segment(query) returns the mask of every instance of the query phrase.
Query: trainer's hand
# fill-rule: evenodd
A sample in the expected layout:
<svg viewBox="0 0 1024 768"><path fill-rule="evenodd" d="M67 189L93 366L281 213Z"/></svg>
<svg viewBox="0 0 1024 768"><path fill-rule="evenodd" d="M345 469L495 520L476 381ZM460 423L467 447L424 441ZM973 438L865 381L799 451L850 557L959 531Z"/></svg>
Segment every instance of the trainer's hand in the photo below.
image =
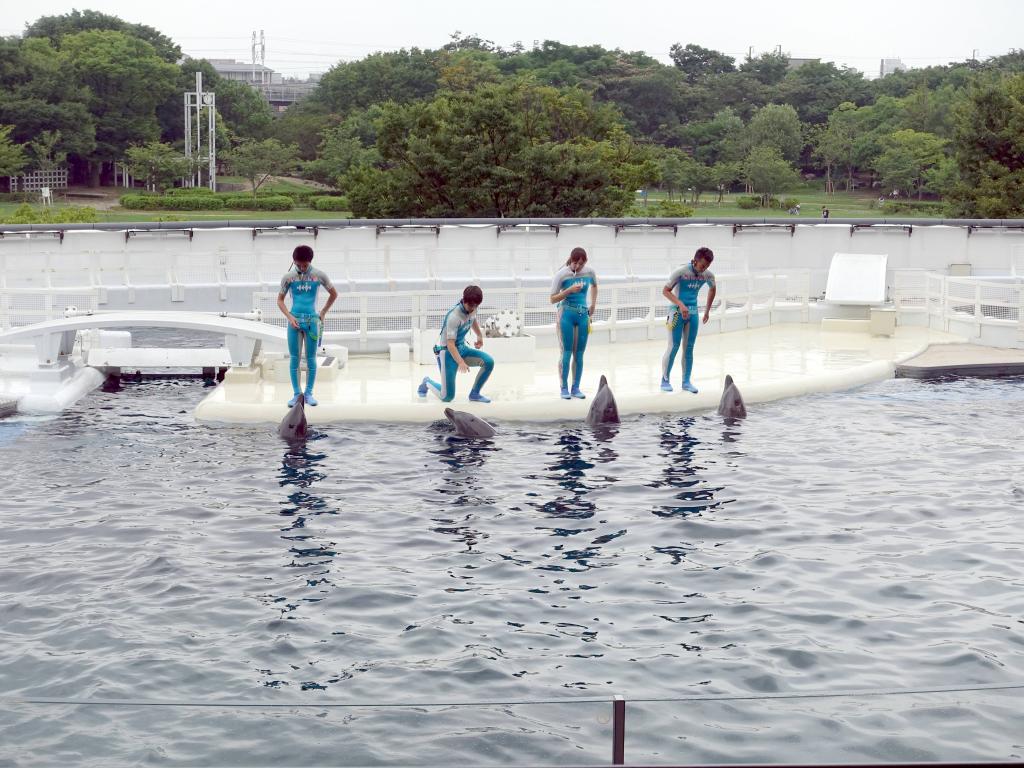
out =
<svg viewBox="0 0 1024 768"><path fill-rule="evenodd" d="M703 324L707 324L709 321L709 313L705 312L702 319Z"/></svg>
<svg viewBox="0 0 1024 768"><path fill-rule="evenodd" d="M477 336L477 340L474 343L474 347L477 349L481 349L484 345L484 341L482 336Z"/></svg>
<svg viewBox="0 0 1024 768"><path fill-rule="evenodd" d="M685 306L681 306L679 310L682 320L689 320L689 311Z"/></svg>
<svg viewBox="0 0 1024 768"><path fill-rule="evenodd" d="M463 361L458 364L458 371L461 373L469 373L469 366Z"/></svg>
<svg viewBox="0 0 1024 768"><path fill-rule="evenodd" d="M300 328L299 324L297 320L293 315L289 315L288 320L290 325L297 330Z"/></svg>
<svg viewBox="0 0 1024 768"><path fill-rule="evenodd" d="M321 311L319 314L319 318L321 323L325 322L326 311Z"/></svg>
<svg viewBox="0 0 1024 768"><path fill-rule="evenodd" d="M578 293L586 288L586 283L578 283L569 287L567 290L570 293Z"/></svg>

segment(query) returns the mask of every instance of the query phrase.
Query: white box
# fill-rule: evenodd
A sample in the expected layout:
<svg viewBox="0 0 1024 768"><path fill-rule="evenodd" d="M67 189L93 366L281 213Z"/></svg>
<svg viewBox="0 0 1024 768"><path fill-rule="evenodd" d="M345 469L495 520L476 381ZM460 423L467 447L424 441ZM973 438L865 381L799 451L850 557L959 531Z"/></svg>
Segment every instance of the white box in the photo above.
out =
<svg viewBox="0 0 1024 768"><path fill-rule="evenodd" d="M890 337L894 335L896 326L897 316L895 309L891 308L870 308L870 333L874 336L886 336Z"/></svg>
<svg viewBox="0 0 1024 768"><path fill-rule="evenodd" d="M401 342L397 343L388 343L390 362L408 362L410 351L409 345L406 343Z"/></svg>

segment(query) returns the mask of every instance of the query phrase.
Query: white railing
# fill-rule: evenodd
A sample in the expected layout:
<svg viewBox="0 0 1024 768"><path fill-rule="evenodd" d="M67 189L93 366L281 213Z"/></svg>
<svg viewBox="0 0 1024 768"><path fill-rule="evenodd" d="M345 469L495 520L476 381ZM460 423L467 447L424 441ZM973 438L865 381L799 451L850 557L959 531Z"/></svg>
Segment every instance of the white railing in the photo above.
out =
<svg viewBox="0 0 1024 768"><path fill-rule="evenodd" d="M951 323L975 325L975 336L980 335L982 326L1009 328L1017 327L1019 340L1024 340L1024 278L1015 277L999 280L991 278L953 277L921 270L896 270L894 280L894 302L900 314L927 314L929 326L951 331Z"/></svg>
<svg viewBox="0 0 1024 768"><path fill-rule="evenodd" d="M445 315L458 299L458 290L442 291L393 291L341 293L325 319L325 332L336 339L369 340L407 340L417 330L439 328ZM737 328L756 325L755 316L767 317L770 324L772 311L797 310L800 321L807 321L810 279L809 270L784 273L756 273L718 276L717 297L711 315L712 320L731 320ZM609 339L614 342L617 330L663 324L668 305L662 294L663 280L633 283L601 284L593 329L610 331ZM550 332L556 320L556 309L550 302L549 288L485 288L479 315L482 320L502 309L513 309L523 318L525 331L532 333ZM284 327L285 319L277 309L277 292L254 292L253 309L265 322ZM322 292L319 298L321 308L326 298Z"/></svg>
<svg viewBox="0 0 1024 768"><path fill-rule="evenodd" d="M0 331L65 317L69 308L80 312L95 311L98 306L98 296L96 290L69 290L0 289Z"/></svg>

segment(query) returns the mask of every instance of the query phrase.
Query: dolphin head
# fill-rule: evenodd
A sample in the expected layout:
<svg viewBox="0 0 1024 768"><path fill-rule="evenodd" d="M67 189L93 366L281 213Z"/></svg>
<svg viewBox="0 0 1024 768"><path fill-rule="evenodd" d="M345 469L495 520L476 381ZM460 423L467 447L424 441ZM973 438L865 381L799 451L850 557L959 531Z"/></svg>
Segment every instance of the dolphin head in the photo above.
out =
<svg viewBox="0 0 1024 768"><path fill-rule="evenodd" d="M279 424L278 431L279 436L286 440L292 441L301 440L305 440L308 434L308 430L307 423L304 412L304 396L300 394L296 403L288 412Z"/></svg>
<svg viewBox="0 0 1024 768"><path fill-rule="evenodd" d="M746 418L747 414L746 407L739 389L730 375L726 375L723 393L718 408L717 413L723 417L737 419Z"/></svg>
<svg viewBox="0 0 1024 768"><path fill-rule="evenodd" d="M494 427L487 422L472 414L447 407L443 410L445 415L455 428L456 434L462 437L481 438L493 437L496 433Z"/></svg>
<svg viewBox="0 0 1024 768"><path fill-rule="evenodd" d="M591 425L618 424L620 420L615 399L606 377L602 375L599 382L598 391L593 400L586 419L587 423Z"/></svg>

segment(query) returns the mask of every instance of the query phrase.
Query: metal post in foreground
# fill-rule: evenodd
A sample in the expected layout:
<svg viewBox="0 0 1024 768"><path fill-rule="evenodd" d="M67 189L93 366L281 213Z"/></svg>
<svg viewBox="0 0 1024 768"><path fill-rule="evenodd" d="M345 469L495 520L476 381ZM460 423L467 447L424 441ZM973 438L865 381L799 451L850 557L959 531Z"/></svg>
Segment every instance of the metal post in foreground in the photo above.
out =
<svg viewBox="0 0 1024 768"><path fill-rule="evenodd" d="M612 765L624 765L625 718L626 710L626 702L623 696L615 695L613 698L613 748Z"/></svg>

